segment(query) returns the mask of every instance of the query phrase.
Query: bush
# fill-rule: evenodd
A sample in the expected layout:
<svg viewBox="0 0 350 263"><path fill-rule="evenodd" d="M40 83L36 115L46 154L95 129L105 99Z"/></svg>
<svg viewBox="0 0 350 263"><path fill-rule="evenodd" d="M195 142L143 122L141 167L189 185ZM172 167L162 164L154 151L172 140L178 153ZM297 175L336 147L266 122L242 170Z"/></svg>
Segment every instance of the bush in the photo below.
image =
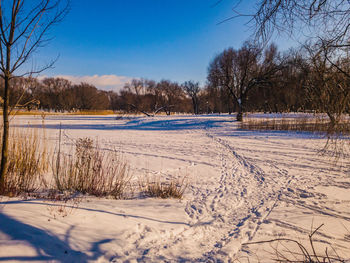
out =
<svg viewBox="0 0 350 263"><path fill-rule="evenodd" d="M312 263L335 262L346 262L344 258L343 260L331 246L329 250L327 247L324 251L320 251L316 248L314 235L318 233L323 224L313 230L312 229L308 237L308 246L303 244L298 240L290 238L278 238L270 240L254 242L245 243L241 244L244 246L251 245L260 245L265 243L276 244L275 248L274 246L275 257L271 259L271 262L299 262Z"/></svg>
<svg viewBox="0 0 350 263"><path fill-rule="evenodd" d="M59 191L77 191L84 194L89 194L97 196L111 196L117 199L124 198L125 196L125 191L131 178L129 174L129 169L127 164L116 151L112 151L104 152L100 149L99 145L89 138L81 138L77 140L76 139L75 148L72 155L63 154L60 149L54 156L52 167L56 186Z"/></svg>
<svg viewBox="0 0 350 263"><path fill-rule="evenodd" d="M150 182L148 176L146 181L140 181L139 184L140 188L140 192L147 196L152 197L161 198L165 199L166 198L174 198L181 199L187 187L186 176L181 179L173 179L169 181L162 181L159 179L151 181Z"/></svg>
<svg viewBox="0 0 350 263"><path fill-rule="evenodd" d="M43 141L39 139L38 133L28 129L28 130L19 132L15 130L10 133L9 140L8 165L5 177L4 176L5 186L2 194L14 196L24 193L32 192L39 188L43 173L48 170L48 153L46 145Z"/></svg>
<svg viewBox="0 0 350 263"><path fill-rule="evenodd" d="M329 120L325 118L321 118L317 117L313 118L309 118L305 117L306 118L285 119L287 118L277 119L247 119L246 121L242 122L240 128L246 130L267 130L290 131L310 132L319 133L335 134L342 135L340 134L349 135L350 133L350 126L348 120L343 120L334 127L330 124Z"/></svg>

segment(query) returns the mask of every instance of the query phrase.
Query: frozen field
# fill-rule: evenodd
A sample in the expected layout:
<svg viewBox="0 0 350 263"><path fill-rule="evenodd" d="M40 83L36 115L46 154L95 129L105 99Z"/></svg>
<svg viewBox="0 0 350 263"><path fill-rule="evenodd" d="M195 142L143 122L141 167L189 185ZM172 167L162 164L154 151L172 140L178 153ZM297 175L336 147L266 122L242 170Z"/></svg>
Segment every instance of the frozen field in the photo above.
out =
<svg viewBox="0 0 350 263"><path fill-rule="evenodd" d="M76 138L85 137L96 138L104 150L118 149L129 163L135 180L140 177L151 176L166 178L187 176L189 184L182 200L171 199L137 198L126 200L116 200L85 197L77 203L73 201L64 204L59 202L2 198L0 202L0 261L105 262L229 262L237 260L241 262L271 262L271 258L276 258L275 244L243 245L244 243L279 238L291 238L299 241L307 247L310 230L325 224L315 235L315 247L323 253L326 246L330 254L335 254L331 247L342 257L350 260L350 161L347 154L334 165L334 160L319 153L326 140L308 133L256 132L238 130L234 117L228 115L196 116L185 116L133 117L118 119L112 116L47 116L45 120L46 136L53 149L57 144L60 122L63 133L63 145L70 146ZM19 116L12 123L19 128L33 127L41 129L42 121L40 116ZM286 251L284 244L279 243L279 251Z"/></svg>

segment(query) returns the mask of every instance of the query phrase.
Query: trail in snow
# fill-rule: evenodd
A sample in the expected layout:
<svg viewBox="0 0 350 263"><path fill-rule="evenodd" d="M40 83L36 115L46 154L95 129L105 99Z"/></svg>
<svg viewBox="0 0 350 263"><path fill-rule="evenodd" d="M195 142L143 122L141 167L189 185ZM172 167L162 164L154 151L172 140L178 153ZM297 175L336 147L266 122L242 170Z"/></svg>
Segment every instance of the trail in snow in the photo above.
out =
<svg viewBox="0 0 350 263"><path fill-rule="evenodd" d="M221 173L216 180L209 185L189 186L194 199L188 201L185 210L190 218L190 226L170 238L165 238L154 240L147 239L147 248L143 249L141 245L146 243L144 234L136 244L143 252L138 256L138 261L159 260L170 260L176 258L180 260L201 261L202 262L233 259L235 255L241 248L242 243L252 239L261 224L271 212L283 190L285 190L292 179L285 170L277 170L272 174L266 174L258 166L254 165L240 155L225 141L217 137L208 128L204 134L215 149L217 154L215 162L219 162L221 166ZM174 254L177 250L182 255Z"/></svg>

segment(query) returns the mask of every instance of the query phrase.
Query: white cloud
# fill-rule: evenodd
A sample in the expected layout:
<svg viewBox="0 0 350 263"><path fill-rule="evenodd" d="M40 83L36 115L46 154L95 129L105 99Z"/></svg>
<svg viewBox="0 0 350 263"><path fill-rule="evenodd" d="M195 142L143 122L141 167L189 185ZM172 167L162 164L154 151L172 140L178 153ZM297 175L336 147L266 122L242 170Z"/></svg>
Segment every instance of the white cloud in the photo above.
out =
<svg viewBox="0 0 350 263"><path fill-rule="evenodd" d="M110 75L93 75L91 76L87 75L83 76L63 75L57 75L53 77L56 77L63 78L68 80L75 84L79 84L82 82L88 83L95 86L100 89L107 90L112 90L117 91L121 90L125 83L130 82L132 78L124 76ZM43 78L47 76L45 76L40 77Z"/></svg>

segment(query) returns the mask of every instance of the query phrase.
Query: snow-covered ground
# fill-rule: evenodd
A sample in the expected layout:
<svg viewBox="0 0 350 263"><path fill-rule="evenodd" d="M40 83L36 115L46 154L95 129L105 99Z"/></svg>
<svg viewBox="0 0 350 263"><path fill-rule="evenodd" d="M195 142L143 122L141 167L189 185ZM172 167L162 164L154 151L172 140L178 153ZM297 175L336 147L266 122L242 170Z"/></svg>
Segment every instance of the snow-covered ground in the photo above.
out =
<svg viewBox="0 0 350 263"><path fill-rule="evenodd" d="M26 200L2 197L0 203L0 261L109 262L228 262L236 260L240 262L268 262L277 257L276 244L280 252L287 254L287 248L296 252L296 248L281 242L248 245L243 243L282 238L288 238L296 240L308 247L308 233L320 225L325 224L314 236L316 250L323 252L328 246L328 253L334 255L336 250L340 257L350 259L350 160L346 154L335 163L334 159L319 153L327 140L311 134L301 133L241 131L233 117L228 115L184 116L128 117L117 119L113 116L47 116L45 120L46 135L53 149L57 143L60 124L63 132L63 143L67 146L77 138L84 137L96 138L103 149L108 150L118 149L129 163L134 180L147 176L166 178L186 176L189 184L182 200L170 199L139 198L135 197L129 200L116 200L87 197L65 203L31 199ZM42 128L41 116L19 116L12 123L18 128Z"/></svg>

